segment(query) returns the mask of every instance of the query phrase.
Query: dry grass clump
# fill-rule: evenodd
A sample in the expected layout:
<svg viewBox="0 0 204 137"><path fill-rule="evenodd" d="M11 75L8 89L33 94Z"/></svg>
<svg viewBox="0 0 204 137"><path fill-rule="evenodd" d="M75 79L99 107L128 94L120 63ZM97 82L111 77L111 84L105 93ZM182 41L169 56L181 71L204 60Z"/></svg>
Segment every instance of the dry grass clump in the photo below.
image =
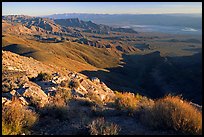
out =
<svg viewBox="0 0 204 137"><path fill-rule="evenodd" d="M29 133L29 129L36 123L38 119L38 115L34 112L30 110L29 110L24 106L21 105L19 100L15 98L13 98L11 104L8 105L4 105L2 109L2 134L5 135L18 135L24 133L28 134Z"/></svg>
<svg viewBox="0 0 204 137"><path fill-rule="evenodd" d="M61 90L63 91L59 91L54 95L56 96L50 96L49 99L49 103L44 107L40 110L41 116L48 116L55 119L64 120L68 119L68 103L67 105L69 98L70 100L70 94L69 92L65 90L66 91Z"/></svg>
<svg viewBox="0 0 204 137"><path fill-rule="evenodd" d="M154 106L155 102L151 99L148 98L144 96L139 100L138 105L138 107L137 112L142 113L144 112L142 111L146 111L150 109Z"/></svg>
<svg viewBox="0 0 204 137"><path fill-rule="evenodd" d="M91 100L93 104L99 106L103 106L104 104L102 100L100 99L99 95L96 94L92 92L88 92L85 97L87 97Z"/></svg>
<svg viewBox="0 0 204 137"><path fill-rule="evenodd" d="M154 106L141 117L144 122L155 128L157 128L172 129L181 133L188 134L193 134L197 135L198 134L202 134L202 114L196 108L189 104L189 102L185 101L178 96L173 96L169 95L165 97L156 101Z"/></svg>
<svg viewBox="0 0 204 137"><path fill-rule="evenodd" d="M37 79L40 81L48 81L52 79L52 75L51 75L47 73L40 72L36 78Z"/></svg>
<svg viewBox="0 0 204 137"><path fill-rule="evenodd" d="M122 110L129 110L127 111L132 112L137 109L138 106L137 105L140 99L140 96L138 95L136 96L135 94L127 92L124 93L116 92L116 97L115 102L117 109Z"/></svg>
<svg viewBox="0 0 204 137"><path fill-rule="evenodd" d="M64 102L68 103L71 98L72 100L72 96L71 89L63 88L57 88L56 95L55 93L55 98L62 98L60 99L64 100Z"/></svg>
<svg viewBox="0 0 204 137"><path fill-rule="evenodd" d="M79 81L75 79L76 80L71 80L69 84L69 88L78 88L80 85Z"/></svg>
<svg viewBox="0 0 204 137"><path fill-rule="evenodd" d="M99 118L95 120L94 120L88 125L90 134L93 135L118 135L119 131L120 131L120 127L117 125L113 123L106 122L104 118Z"/></svg>
<svg viewBox="0 0 204 137"><path fill-rule="evenodd" d="M60 84L61 87L67 87L68 89L70 81L71 80L63 80Z"/></svg>
<svg viewBox="0 0 204 137"><path fill-rule="evenodd" d="M92 101L91 103L91 100L88 98L77 98L73 97L74 100L78 102L81 106L91 107L95 105Z"/></svg>

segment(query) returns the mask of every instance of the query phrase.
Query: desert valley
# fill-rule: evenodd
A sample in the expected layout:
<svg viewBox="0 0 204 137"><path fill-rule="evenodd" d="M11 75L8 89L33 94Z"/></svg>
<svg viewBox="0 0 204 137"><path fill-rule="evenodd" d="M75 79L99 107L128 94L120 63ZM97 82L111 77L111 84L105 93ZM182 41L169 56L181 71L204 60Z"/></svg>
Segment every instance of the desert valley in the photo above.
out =
<svg viewBox="0 0 204 137"><path fill-rule="evenodd" d="M165 135L202 134L202 26L199 17L178 17L181 19L191 20L195 18L194 22L185 25L179 24L175 31L175 26L162 27L162 21L156 27L153 21L151 22L153 26L149 24L132 24L134 21L131 15L112 15L100 14L96 16L95 14L54 14L47 16L9 15L2 15L2 134L27 135L144 135ZM147 15L143 17L134 15L139 23L144 23ZM158 15L154 18L165 18ZM122 18L127 18L127 20L122 20ZM167 19L169 15L165 15Z"/></svg>

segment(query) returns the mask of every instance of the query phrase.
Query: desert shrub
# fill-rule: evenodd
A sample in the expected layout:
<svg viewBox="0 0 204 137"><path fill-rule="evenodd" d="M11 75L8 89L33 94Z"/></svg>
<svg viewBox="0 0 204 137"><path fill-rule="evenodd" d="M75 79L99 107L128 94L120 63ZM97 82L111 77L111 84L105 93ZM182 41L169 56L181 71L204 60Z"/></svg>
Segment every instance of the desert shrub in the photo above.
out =
<svg viewBox="0 0 204 137"><path fill-rule="evenodd" d="M99 95L93 93L93 92L89 92L84 96L87 97L91 100L93 104L99 106L103 106L104 103L103 102L100 98Z"/></svg>
<svg viewBox="0 0 204 137"><path fill-rule="evenodd" d="M52 105L48 105L46 106L40 110L41 117L45 116L48 117L55 119L64 120L68 120L69 118L68 108L64 107L59 107Z"/></svg>
<svg viewBox="0 0 204 137"><path fill-rule="evenodd" d="M69 84L69 88L78 88L80 85L79 81L77 80L71 80Z"/></svg>
<svg viewBox="0 0 204 137"><path fill-rule="evenodd" d="M95 105L94 105L92 106L91 107L91 112L93 116L98 116L96 117L100 116L100 117L104 116L105 112L104 114L105 109L103 107L99 107Z"/></svg>
<svg viewBox="0 0 204 137"><path fill-rule="evenodd" d="M118 135L119 131L120 131L120 127L117 125L113 123L106 122L104 118L99 118L95 120L94 120L88 125L90 134L93 135Z"/></svg>
<svg viewBox="0 0 204 137"><path fill-rule="evenodd" d="M55 96L57 98L62 98L60 99L64 100L64 102L68 103L71 98L72 100L72 96L71 89L63 88L57 88L57 90Z"/></svg>
<svg viewBox="0 0 204 137"><path fill-rule="evenodd" d="M202 114L196 108L191 105L186 101L185 101L178 96L173 96L169 95L165 97L156 101L154 106L145 113L142 115L141 120L152 127L162 129L172 129L181 133L188 134L202 134Z"/></svg>
<svg viewBox="0 0 204 137"><path fill-rule="evenodd" d="M141 98L140 99L138 103L138 107L137 111L139 112L144 110L151 109L154 105L154 101L153 100L148 98L144 96Z"/></svg>
<svg viewBox="0 0 204 137"><path fill-rule="evenodd" d="M40 109L40 113L42 117L45 116L47 116L55 119L64 120L68 119L68 106L65 100L65 99L62 98L61 94L55 94L55 96L50 96L49 99L49 103L44 106L44 107Z"/></svg>
<svg viewBox="0 0 204 137"><path fill-rule="evenodd" d="M52 79L52 76L50 74L46 73L40 72L36 78L37 79L40 81L48 81Z"/></svg>
<svg viewBox="0 0 204 137"><path fill-rule="evenodd" d="M7 105L4 105L2 108L2 134L5 135L16 135L24 133L28 134L31 127L36 123L38 119L38 115L34 112L28 109L24 106L21 105L18 99L14 99L13 97L11 104Z"/></svg>
<svg viewBox="0 0 204 137"><path fill-rule="evenodd" d="M63 80L60 84L61 87L69 87L70 80Z"/></svg>
<svg viewBox="0 0 204 137"><path fill-rule="evenodd" d="M83 106L91 107L95 105L89 98L78 98L77 100L80 105ZM75 101L76 101L76 100L75 99Z"/></svg>
<svg viewBox="0 0 204 137"><path fill-rule="evenodd" d="M140 99L141 98L139 98L132 93L127 93L129 92L122 93L116 92L116 98L115 100L116 108L120 110L127 110L131 113L137 109L137 105Z"/></svg>

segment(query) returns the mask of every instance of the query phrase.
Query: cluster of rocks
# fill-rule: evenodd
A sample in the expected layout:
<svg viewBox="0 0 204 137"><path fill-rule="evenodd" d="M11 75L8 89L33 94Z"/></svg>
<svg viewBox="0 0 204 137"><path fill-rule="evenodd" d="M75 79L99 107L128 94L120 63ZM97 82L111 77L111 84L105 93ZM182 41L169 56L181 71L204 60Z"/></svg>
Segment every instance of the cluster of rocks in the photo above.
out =
<svg viewBox="0 0 204 137"><path fill-rule="evenodd" d="M77 73L71 72L71 74L70 72L66 78L58 73L53 73L52 78L51 80L47 81L37 81L33 82L28 80L23 84L23 86L4 93L2 91L2 104L9 103L12 99L14 96L19 98L23 106L24 105L38 104L39 107L42 107L49 103L48 97L53 93L57 92L57 88L59 87L61 82L69 79L71 81L77 81L79 82L79 86L72 89L72 94L81 97L86 98L88 93L92 93L97 95L100 99L102 101L106 100L108 98L112 98L114 95L113 91L110 89L102 82L97 78L88 79L87 77Z"/></svg>
<svg viewBox="0 0 204 137"><path fill-rule="evenodd" d="M86 76L82 74L66 70L66 75L60 73L53 70L49 67L31 58L23 57L7 51L2 51L3 55L3 63L5 70L3 70L5 86L7 83L15 85L7 91L2 93L2 104L9 103L14 96L20 98L22 105L27 105L36 104L40 107L42 107L49 103L49 96L53 93L57 92L57 90L62 82L67 81L65 82L75 81L79 84L77 85L79 86L71 88L72 94L79 97L86 98L89 93L97 95L101 101L105 101L107 98L111 98L115 95L113 91L109 88L101 81L98 78L94 77L90 79ZM28 76L36 77L41 72L45 72L51 74L51 79L46 81L33 80ZM9 69L9 67L12 68L16 67L20 70ZM62 87L65 88L70 88L68 87ZM19 80L21 82L19 85ZM34 67L34 63L35 65L35 70Z"/></svg>

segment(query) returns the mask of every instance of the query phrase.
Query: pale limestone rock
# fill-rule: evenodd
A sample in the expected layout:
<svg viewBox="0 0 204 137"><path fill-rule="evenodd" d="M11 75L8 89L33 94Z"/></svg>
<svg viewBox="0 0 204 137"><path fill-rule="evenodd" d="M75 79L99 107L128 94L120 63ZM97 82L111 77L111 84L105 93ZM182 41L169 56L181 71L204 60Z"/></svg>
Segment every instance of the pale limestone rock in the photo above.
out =
<svg viewBox="0 0 204 137"><path fill-rule="evenodd" d="M30 98L34 98L32 99L37 100L41 102L41 106L43 107L44 105L48 103L48 97L41 88L41 87L36 84L32 82L28 82L23 86L28 89L25 90L25 91L22 96L25 97Z"/></svg>
<svg viewBox="0 0 204 137"><path fill-rule="evenodd" d="M19 99L22 105L26 106L30 104L22 97L19 97Z"/></svg>
<svg viewBox="0 0 204 137"><path fill-rule="evenodd" d="M91 81L97 84L101 83L100 82L100 81L97 77L93 77L92 76Z"/></svg>

